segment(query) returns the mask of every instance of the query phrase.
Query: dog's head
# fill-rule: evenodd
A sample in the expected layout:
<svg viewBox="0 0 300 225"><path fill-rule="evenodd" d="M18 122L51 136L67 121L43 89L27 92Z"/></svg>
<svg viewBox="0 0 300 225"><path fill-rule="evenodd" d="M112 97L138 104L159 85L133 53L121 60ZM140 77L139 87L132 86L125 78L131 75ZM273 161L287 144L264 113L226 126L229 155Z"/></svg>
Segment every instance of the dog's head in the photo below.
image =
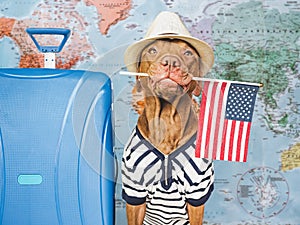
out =
<svg viewBox="0 0 300 225"><path fill-rule="evenodd" d="M192 80L193 77L198 77L203 76L200 56L194 48L184 41L177 39L159 39L145 47L141 53L139 66L138 68L139 72L148 73L149 77L139 79L141 87L143 90L166 100L170 102L177 97L187 93L191 95L193 94L197 96L200 94L200 87L196 81Z"/></svg>

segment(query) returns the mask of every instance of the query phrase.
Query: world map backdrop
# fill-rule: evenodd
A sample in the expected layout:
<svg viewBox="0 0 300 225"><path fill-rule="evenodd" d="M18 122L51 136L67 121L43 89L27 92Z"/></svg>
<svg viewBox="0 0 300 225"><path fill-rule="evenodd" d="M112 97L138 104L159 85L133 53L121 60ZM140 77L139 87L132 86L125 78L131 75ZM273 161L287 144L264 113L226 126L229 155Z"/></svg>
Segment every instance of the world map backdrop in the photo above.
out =
<svg viewBox="0 0 300 225"><path fill-rule="evenodd" d="M72 33L63 50L57 55L56 68L99 71L106 73L112 79L113 95L114 150L118 160L116 192L116 225L124 225L126 220L125 203L121 197L120 161L126 141L136 123L137 115L131 106L132 100L131 92L135 81L134 77L121 76L118 71L126 69L123 60L124 51L128 45L143 38L149 26L157 14L162 11L170 11L178 13L192 35L207 42L213 47L215 55L215 63L208 76L213 78L264 83L264 87L260 88L253 118L247 163L215 161L215 191L206 205L204 224L218 224L243 225L250 224L293 225L300 224L300 191L299 186L300 164L300 42L300 0L269 0L259 1L243 0L239 1L229 0L150 0L16 0L0 0L0 68L32 68L43 67L43 55L39 53L24 29L31 27L57 27L70 29ZM49 36L39 40L47 46L60 41L57 36Z"/></svg>

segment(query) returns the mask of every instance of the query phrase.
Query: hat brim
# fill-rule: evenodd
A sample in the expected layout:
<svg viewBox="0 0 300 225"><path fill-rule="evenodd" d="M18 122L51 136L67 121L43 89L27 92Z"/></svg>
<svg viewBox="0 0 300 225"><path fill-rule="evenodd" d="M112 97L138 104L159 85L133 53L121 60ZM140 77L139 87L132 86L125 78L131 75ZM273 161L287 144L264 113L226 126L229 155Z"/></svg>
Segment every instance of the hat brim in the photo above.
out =
<svg viewBox="0 0 300 225"><path fill-rule="evenodd" d="M200 56L202 63L203 69L202 67L203 76L212 68L214 61L214 54L212 49L207 43L196 38L190 36L176 35L158 35L158 36L146 38L136 42L128 47L125 52L124 55L124 61L128 71L133 72L137 72L140 55L144 48L151 43L156 40L161 39L177 39L182 40L188 43L197 51Z"/></svg>

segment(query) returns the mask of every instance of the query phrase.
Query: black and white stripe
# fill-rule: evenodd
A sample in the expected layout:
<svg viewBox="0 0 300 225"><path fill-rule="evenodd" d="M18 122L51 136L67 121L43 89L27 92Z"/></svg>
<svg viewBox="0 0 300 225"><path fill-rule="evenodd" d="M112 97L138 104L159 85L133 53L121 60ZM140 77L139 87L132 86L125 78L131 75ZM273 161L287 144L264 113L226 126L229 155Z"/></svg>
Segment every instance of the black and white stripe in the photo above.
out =
<svg viewBox="0 0 300 225"><path fill-rule="evenodd" d="M212 161L195 157L195 149L196 135L187 143L174 151L170 155L165 155L143 138L137 128L133 132L125 148L122 160L122 165L123 199L129 204L134 205L138 205L146 202L146 213L144 221L144 225L163 225L167 224L174 225L178 225L189 224L188 217L186 210L186 202L194 206L199 206L205 203L213 190L214 172Z"/></svg>

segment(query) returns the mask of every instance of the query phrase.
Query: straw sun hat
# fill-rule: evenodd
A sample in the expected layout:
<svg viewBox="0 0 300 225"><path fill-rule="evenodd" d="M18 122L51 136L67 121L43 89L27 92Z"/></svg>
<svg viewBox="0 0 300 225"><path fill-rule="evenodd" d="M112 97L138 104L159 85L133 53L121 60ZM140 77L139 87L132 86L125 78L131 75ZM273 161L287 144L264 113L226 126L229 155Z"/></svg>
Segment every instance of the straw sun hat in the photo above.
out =
<svg viewBox="0 0 300 225"><path fill-rule="evenodd" d="M212 48L205 42L191 36L191 35L183 23L178 15L174 13L165 11L160 13L155 19L149 28L144 38L137 42L129 46L126 50L124 56L125 65L127 66L128 71L133 72L137 72L137 68L139 60L140 55L143 49L148 45L154 41L158 39L166 38L175 39L179 39L184 41L188 43L196 49L201 58L203 66L204 66L203 71L204 75L210 70L213 65L214 61L214 56Z"/></svg>

